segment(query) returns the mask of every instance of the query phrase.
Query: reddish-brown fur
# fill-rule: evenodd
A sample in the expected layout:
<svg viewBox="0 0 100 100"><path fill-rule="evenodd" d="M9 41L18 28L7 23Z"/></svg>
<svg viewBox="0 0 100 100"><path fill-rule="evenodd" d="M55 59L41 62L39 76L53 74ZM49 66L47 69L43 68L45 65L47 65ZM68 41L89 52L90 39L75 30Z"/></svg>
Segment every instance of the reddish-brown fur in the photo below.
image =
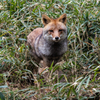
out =
<svg viewBox="0 0 100 100"><path fill-rule="evenodd" d="M35 43L35 39L41 34L42 34L43 30L43 28L37 28L33 31L27 36L28 40L27 41L28 45L30 45L33 49L34 47L33 43L34 44Z"/></svg>

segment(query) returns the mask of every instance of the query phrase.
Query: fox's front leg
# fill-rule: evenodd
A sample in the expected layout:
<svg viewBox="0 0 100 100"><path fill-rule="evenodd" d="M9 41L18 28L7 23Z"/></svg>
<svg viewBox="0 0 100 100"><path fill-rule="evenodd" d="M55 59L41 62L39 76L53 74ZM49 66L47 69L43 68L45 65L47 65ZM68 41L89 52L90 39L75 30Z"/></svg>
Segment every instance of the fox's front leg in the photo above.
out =
<svg viewBox="0 0 100 100"><path fill-rule="evenodd" d="M40 62L40 66L41 66L38 71L39 74L44 74L48 72L48 68L50 67L50 63L49 60L44 57L42 61Z"/></svg>
<svg viewBox="0 0 100 100"><path fill-rule="evenodd" d="M54 58L49 58L45 57L43 59L43 67L50 67L53 62L53 60L52 59Z"/></svg>

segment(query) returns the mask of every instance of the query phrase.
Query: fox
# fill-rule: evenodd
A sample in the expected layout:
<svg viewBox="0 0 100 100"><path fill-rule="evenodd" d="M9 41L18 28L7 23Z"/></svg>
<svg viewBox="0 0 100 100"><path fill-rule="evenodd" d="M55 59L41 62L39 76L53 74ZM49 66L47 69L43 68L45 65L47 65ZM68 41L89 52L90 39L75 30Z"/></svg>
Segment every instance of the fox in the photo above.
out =
<svg viewBox="0 0 100 100"><path fill-rule="evenodd" d="M66 14L62 14L60 17L55 19L51 18L48 16L44 14L43 13L41 20L42 18L42 22L44 26L42 29L42 27L34 29L27 37L27 42L30 47L31 47L30 51L32 56L33 56L35 61L38 63L41 63L39 62L43 61L43 65L41 66L46 67L50 67L53 61L53 65L54 65L58 62L59 62L62 56L66 53L67 49L67 30L66 23L67 19Z"/></svg>

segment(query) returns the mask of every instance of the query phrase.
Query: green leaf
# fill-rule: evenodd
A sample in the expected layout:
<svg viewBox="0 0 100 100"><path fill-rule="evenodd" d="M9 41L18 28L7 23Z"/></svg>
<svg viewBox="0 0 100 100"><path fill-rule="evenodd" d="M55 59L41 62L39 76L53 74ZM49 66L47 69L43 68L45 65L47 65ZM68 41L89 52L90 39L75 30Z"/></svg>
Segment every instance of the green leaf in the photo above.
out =
<svg viewBox="0 0 100 100"><path fill-rule="evenodd" d="M26 41L26 39L22 38L17 38L21 41Z"/></svg>
<svg viewBox="0 0 100 100"><path fill-rule="evenodd" d="M0 92L0 98L1 100L5 100L5 98L2 92Z"/></svg>
<svg viewBox="0 0 100 100"><path fill-rule="evenodd" d="M54 62L53 61L49 69L51 71L53 67Z"/></svg>
<svg viewBox="0 0 100 100"><path fill-rule="evenodd" d="M79 93L81 89L82 85L86 79L88 77L85 77L79 84L77 88L77 92Z"/></svg>
<svg viewBox="0 0 100 100"><path fill-rule="evenodd" d="M87 88L88 87L91 76L90 74L86 82L85 88Z"/></svg>
<svg viewBox="0 0 100 100"><path fill-rule="evenodd" d="M70 87L68 91L67 96L68 97L71 95L72 87Z"/></svg>

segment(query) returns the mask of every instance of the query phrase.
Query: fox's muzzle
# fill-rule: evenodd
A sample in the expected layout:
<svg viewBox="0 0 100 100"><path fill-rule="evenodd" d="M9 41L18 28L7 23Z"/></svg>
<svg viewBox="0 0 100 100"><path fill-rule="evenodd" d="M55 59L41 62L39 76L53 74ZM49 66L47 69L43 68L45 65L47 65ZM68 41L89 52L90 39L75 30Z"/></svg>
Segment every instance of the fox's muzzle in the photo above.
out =
<svg viewBox="0 0 100 100"><path fill-rule="evenodd" d="M58 42L60 39L61 38L57 36L53 38L53 41Z"/></svg>

